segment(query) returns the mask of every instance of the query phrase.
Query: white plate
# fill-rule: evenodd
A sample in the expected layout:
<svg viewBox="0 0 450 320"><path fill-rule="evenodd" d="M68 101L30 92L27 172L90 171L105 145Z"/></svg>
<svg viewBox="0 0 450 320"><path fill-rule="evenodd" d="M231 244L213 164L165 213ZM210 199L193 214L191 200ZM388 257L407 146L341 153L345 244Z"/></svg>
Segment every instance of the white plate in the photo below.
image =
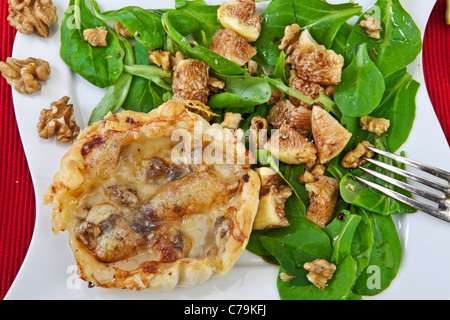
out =
<svg viewBox="0 0 450 320"><path fill-rule="evenodd" d="M17 34L12 57L21 58L34 57L48 60L52 69L51 74L41 91L29 96L19 94L13 90L14 106L20 133L31 173L36 196L36 224L29 250L17 277L4 299L222 299L279 299L276 287L277 268L262 261L258 256L245 252L227 276L212 279L194 288L180 288L166 292L139 292L86 287L86 283L77 279L75 264L65 233L56 236L52 234L50 221L51 209L42 204L42 197L59 167L60 159L69 147L54 140L43 140L38 137L36 127L41 109L65 95L69 96L75 107L77 123L82 127L86 125L92 110L105 92L88 83L69 69L59 56L60 40L59 28L68 0L53 0L59 14L59 24L51 27L50 37L46 40L35 35ZM422 213L399 215L395 217L404 249L404 257L397 277L386 291L373 298L378 299L450 299L450 225ZM409 157L450 171L450 150L427 94L423 75L421 55L408 69L421 86L417 95L417 109L416 120L409 139L403 147ZM412 15L423 34L435 0L405 0L401 3ZM120 1L116 0L99 0L101 7L105 10L120 8L127 5L137 5L149 8L155 7L155 0ZM174 0L158 1L158 8L173 7ZM366 9L374 0L357 1ZM221 3L212 0L208 3ZM338 3L344 0L329 1Z"/></svg>

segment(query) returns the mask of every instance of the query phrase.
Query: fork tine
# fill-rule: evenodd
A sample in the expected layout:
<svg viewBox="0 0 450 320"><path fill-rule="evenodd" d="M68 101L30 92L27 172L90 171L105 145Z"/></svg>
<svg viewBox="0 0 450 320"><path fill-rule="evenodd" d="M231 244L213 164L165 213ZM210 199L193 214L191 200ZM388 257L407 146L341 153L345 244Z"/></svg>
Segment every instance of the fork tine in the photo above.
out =
<svg viewBox="0 0 450 320"><path fill-rule="evenodd" d="M360 167L360 169L372 175L393 185L408 191L434 202L439 203L440 201L446 199L430 192L423 190L420 189L416 187L395 179L373 170L364 167Z"/></svg>
<svg viewBox="0 0 450 320"><path fill-rule="evenodd" d="M368 180L356 176L355 178L359 181L385 194L390 197L406 204L418 210L429 214L437 218L441 219L445 221L450 222L450 216L448 212L439 210L439 209L431 206L422 202L408 197L404 195L383 186L377 184Z"/></svg>
<svg viewBox="0 0 450 320"><path fill-rule="evenodd" d="M450 172L416 161L382 150L372 147L366 147L370 150L374 152L394 160L416 168L420 170L428 173L445 180L450 183Z"/></svg>
<svg viewBox="0 0 450 320"><path fill-rule="evenodd" d="M363 157L363 159L375 165L397 174L407 178L415 181L432 188L442 192L448 196L450 195L450 187L434 181L430 180L418 175L388 164L371 158Z"/></svg>

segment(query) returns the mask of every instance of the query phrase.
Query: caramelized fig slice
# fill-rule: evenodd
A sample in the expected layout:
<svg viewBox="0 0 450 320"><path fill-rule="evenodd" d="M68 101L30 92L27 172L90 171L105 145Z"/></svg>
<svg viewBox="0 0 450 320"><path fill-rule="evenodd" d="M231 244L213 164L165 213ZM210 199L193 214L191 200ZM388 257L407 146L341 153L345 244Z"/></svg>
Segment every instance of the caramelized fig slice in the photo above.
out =
<svg viewBox="0 0 450 320"><path fill-rule="evenodd" d="M318 106L314 106L312 110L311 121L311 127L315 145L317 149L318 158L321 164L327 163L332 159L341 153L341 152L345 147L350 139L352 134L343 127L330 113Z"/></svg>

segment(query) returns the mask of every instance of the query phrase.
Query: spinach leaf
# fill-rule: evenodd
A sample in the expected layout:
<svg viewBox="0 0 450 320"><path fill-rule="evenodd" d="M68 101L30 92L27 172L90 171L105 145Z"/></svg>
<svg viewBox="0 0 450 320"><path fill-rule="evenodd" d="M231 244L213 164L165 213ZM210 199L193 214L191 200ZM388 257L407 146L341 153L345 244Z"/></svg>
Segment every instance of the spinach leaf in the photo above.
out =
<svg viewBox="0 0 450 320"><path fill-rule="evenodd" d="M162 104L164 93L170 92L162 88L149 80L140 76L133 76L129 92L125 101L122 107L125 110L129 110L141 112L148 112ZM149 58L149 52L139 41L133 46L133 50L135 58L135 63L139 65L151 65Z"/></svg>
<svg viewBox="0 0 450 320"><path fill-rule="evenodd" d="M208 5L205 1L201 0L195 0L191 1L186 1L186 4L182 7L175 10L189 17L199 25L198 29L192 32L195 39L200 43L206 46L208 44L204 42L210 43L217 29L223 28L217 18L217 11L220 5ZM206 41L202 41L203 37L203 32L206 39ZM181 33L175 24L174 25L175 29Z"/></svg>
<svg viewBox="0 0 450 320"><path fill-rule="evenodd" d="M108 88L104 96L99 103L94 109L89 119L88 126L104 118L104 116L110 112L113 113L117 111L123 104L128 95L129 89L130 88L133 76L127 73L122 73L117 82L109 87ZM125 64L133 64L135 60L132 48L128 41L124 38L119 36L125 50L125 55L124 60Z"/></svg>
<svg viewBox="0 0 450 320"><path fill-rule="evenodd" d="M358 47L358 50L349 66L343 69L341 81L335 88L334 100L343 114L350 117L361 117L370 114L379 104L383 96L385 89L385 84L383 75L369 57L366 42Z"/></svg>
<svg viewBox="0 0 450 320"><path fill-rule="evenodd" d="M331 49L336 52L334 53L340 54L344 57L346 56L347 44L347 39L351 32L353 27L348 23L344 23L339 29L335 36ZM346 63L346 58L345 61Z"/></svg>
<svg viewBox="0 0 450 320"><path fill-rule="evenodd" d="M295 190L295 194L288 198L285 204L285 209L286 217L297 216L302 217L306 217L306 208L309 203L309 197L304 184L300 184L297 179L299 175L304 173L305 169L303 164L297 165L292 165L280 163L280 171L287 181L290 186ZM294 196L298 194L298 197Z"/></svg>
<svg viewBox="0 0 450 320"><path fill-rule="evenodd" d="M170 37L187 52L193 57L203 61L210 65L211 69L220 74L227 75L243 75L247 73L246 69L239 66L235 63L225 58L213 51L212 51L189 40L178 32L173 26L170 20L170 16L171 12L170 11L163 14L162 18L162 22L165 29Z"/></svg>
<svg viewBox="0 0 450 320"><path fill-rule="evenodd" d="M374 239L372 227L372 224L366 212L362 209L356 206L351 206L350 213L361 216L361 219L356 230L355 231L351 247L351 254L355 260L357 267L356 272L357 276L361 273L364 268L366 268L369 262L372 250Z"/></svg>
<svg viewBox="0 0 450 320"><path fill-rule="evenodd" d="M187 4L187 0L175 0L175 8L178 9L179 9L183 7Z"/></svg>
<svg viewBox="0 0 450 320"><path fill-rule="evenodd" d="M92 84L103 89L116 83L121 75L123 70L123 65L124 51L118 38L108 25L93 15L87 6L85 0L71 0L64 16L61 26L61 42L60 55L63 60L70 68ZM108 45L105 47L94 47L84 41L83 30L98 27L105 27L108 31L106 39Z"/></svg>
<svg viewBox="0 0 450 320"><path fill-rule="evenodd" d="M398 0L378 0L375 5L368 9L358 20L355 24L347 40L347 57L350 61L361 43L367 43L367 47L374 62L385 76L405 67L415 60L422 48L421 34L419 29L409 14L404 9ZM381 33L381 39L375 39L368 36L364 29L359 26L365 15L372 17L379 20L383 29Z"/></svg>
<svg viewBox="0 0 450 320"><path fill-rule="evenodd" d="M330 48L337 33L342 24L352 17L361 13L361 7L355 3L334 4L330 4L323 0L272 0L267 7L262 15L264 20L259 38L255 43L259 55L270 67L275 67L280 51L278 48L279 41L284 37L284 30L287 25L297 24L301 27L309 30L313 37L317 42Z"/></svg>
<svg viewBox="0 0 450 320"><path fill-rule="evenodd" d="M212 108L228 108L232 107L243 108L264 104L271 98L271 88L266 80L258 77L242 76L230 76L215 74L216 77L225 82L225 92L212 95L208 101L208 105Z"/></svg>
<svg viewBox="0 0 450 320"><path fill-rule="evenodd" d="M375 117L385 118L390 120L390 125L387 132L386 143L390 152L396 152L407 139L412 128L415 117L415 111L416 105L415 98L420 85L407 73L405 68L404 68L393 73L385 78L386 90L381 102L371 115Z"/></svg>
<svg viewBox="0 0 450 320"><path fill-rule="evenodd" d="M402 247L395 224L390 216L384 216L374 213L367 213L372 225L374 239L373 248L371 252L370 260L367 266L358 277L354 286L353 290L356 294L371 296L378 294L385 290L396 276L400 266L402 258Z"/></svg>
<svg viewBox="0 0 450 320"><path fill-rule="evenodd" d="M272 78L277 78L281 80L282 80L285 85L289 85L289 80L288 82L289 77L289 73L286 67L286 58L287 56L284 51L281 51L279 56L277 60L277 63L274 69L274 70L270 76Z"/></svg>
<svg viewBox="0 0 450 320"><path fill-rule="evenodd" d="M340 212L339 218L335 218L327 225L323 229L329 236L332 242L333 251L331 259L332 263L339 264L342 260L342 259L351 253L351 248L355 232L359 224L361 217L357 215L352 214L345 210ZM346 218L341 218L342 213Z"/></svg>
<svg viewBox="0 0 450 320"><path fill-rule="evenodd" d="M346 255L336 267L336 270L331 279L327 281L327 286L323 290L312 284L304 285L295 285L292 280L290 281L283 281L279 276L277 280L277 286L281 300L344 300L351 296L351 290L356 278L356 265L351 255ZM284 268L280 268L280 273L283 272L290 274Z"/></svg>
<svg viewBox="0 0 450 320"><path fill-rule="evenodd" d="M162 47L164 43L164 30L161 25L160 17L156 14L136 6L130 6L115 10L108 11L102 13L97 2L93 0L92 5L95 15L99 18L105 21L117 21L124 25L137 41L141 42L148 50L154 50Z"/></svg>
<svg viewBox="0 0 450 320"><path fill-rule="evenodd" d="M257 237L261 244L264 255L273 255L277 260L279 264L289 269L289 272L306 272L303 270L293 270L299 267L303 268L303 263L319 258L329 259L331 256L331 243L327 234L319 227L314 223L304 218L297 217L289 219L290 226L284 228L267 231L263 231L253 232L252 235ZM311 260L304 261L284 259L286 256L299 254L299 257L306 257Z"/></svg>

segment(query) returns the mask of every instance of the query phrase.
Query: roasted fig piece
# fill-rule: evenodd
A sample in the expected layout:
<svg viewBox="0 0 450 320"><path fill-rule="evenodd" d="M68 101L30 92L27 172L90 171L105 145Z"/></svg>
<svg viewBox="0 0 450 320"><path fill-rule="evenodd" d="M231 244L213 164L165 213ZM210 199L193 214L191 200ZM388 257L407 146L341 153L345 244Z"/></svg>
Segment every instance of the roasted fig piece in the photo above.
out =
<svg viewBox="0 0 450 320"><path fill-rule="evenodd" d="M261 182L260 200L257 213L254 221L253 228L255 230L266 230L280 228L289 226L288 220L285 216L284 206L286 201L292 194L292 190L289 186L285 185L279 175L275 173L272 169L265 167L261 167L256 170L260 176Z"/></svg>
<svg viewBox="0 0 450 320"><path fill-rule="evenodd" d="M309 139L302 135L287 124L283 124L271 137L264 147L264 148L268 150L282 162L289 164L301 164L316 160L316 156L317 150L313 143Z"/></svg>
<svg viewBox="0 0 450 320"><path fill-rule="evenodd" d="M306 183L305 187L308 192L310 203L307 210L306 217L308 220L312 221L322 228L330 222L339 196L339 185L336 179L326 176L317 176L315 181L310 183Z"/></svg>
<svg viewBox="0 0 450 320"><path fill-rule="evenodd" d="M255 48L248 43L244 38L237 33L231 30L225 29L218 29L213 37L212 42L209 49L228 59L234 62L240 66L242 66L251 60L255 56L257 52Z"/></svg>
<svg viewBox="0 0 450 320"><path fill-rule="evenodd" d="M297 131L301 134L307 136L311 131L311 110L310 110L302 106L295 107L288 99L283 99L274 105L271 109L268 115L268 122L274 126L274 128L280 128L283 124L287 124Z"/></svg>
<svg viewBox="0 0 450 320"><path fill-rule="evenodd" d="M224 2L220 7L217 12L218 19L225 28L232 30L242 36L246 41L251 42L256 41L260 34L261 28L262 18L256 15L255 16L256 8L256 0L235 0L237 1Z"/></svg>
<svg viewBox="0 0 450 320"><path fill-rule="evenodd" d="M209 67L205 62L194 59L184 59L178 63L173 73L173 80L172 87L174 98L180 98L186 100L197 100L203 103L207 102L210 93L209 86Z"/></svg>
<svg viewBox="0 0 450 320"><path fill-rule="evenodd" d="M324 46L317 43L313 38L307 29L301 32L301 33L296 46L291 55L288 57L287 62L291 64L292 69L296 70L300 78L323 85L336 85L341 81L342 68L344 65L344 59L341 55L337 54L332 50L327 50Z"/></svg>
<svg viewBox="0 0 450 320"><path fill-rule="evenodd" d="M345 147L353 134L348 131L330 114L325 110L315 105L312 110L311 123L311 127L315 145L317 149L318 158L321 164L325 164L338 155Z"/></svg>

